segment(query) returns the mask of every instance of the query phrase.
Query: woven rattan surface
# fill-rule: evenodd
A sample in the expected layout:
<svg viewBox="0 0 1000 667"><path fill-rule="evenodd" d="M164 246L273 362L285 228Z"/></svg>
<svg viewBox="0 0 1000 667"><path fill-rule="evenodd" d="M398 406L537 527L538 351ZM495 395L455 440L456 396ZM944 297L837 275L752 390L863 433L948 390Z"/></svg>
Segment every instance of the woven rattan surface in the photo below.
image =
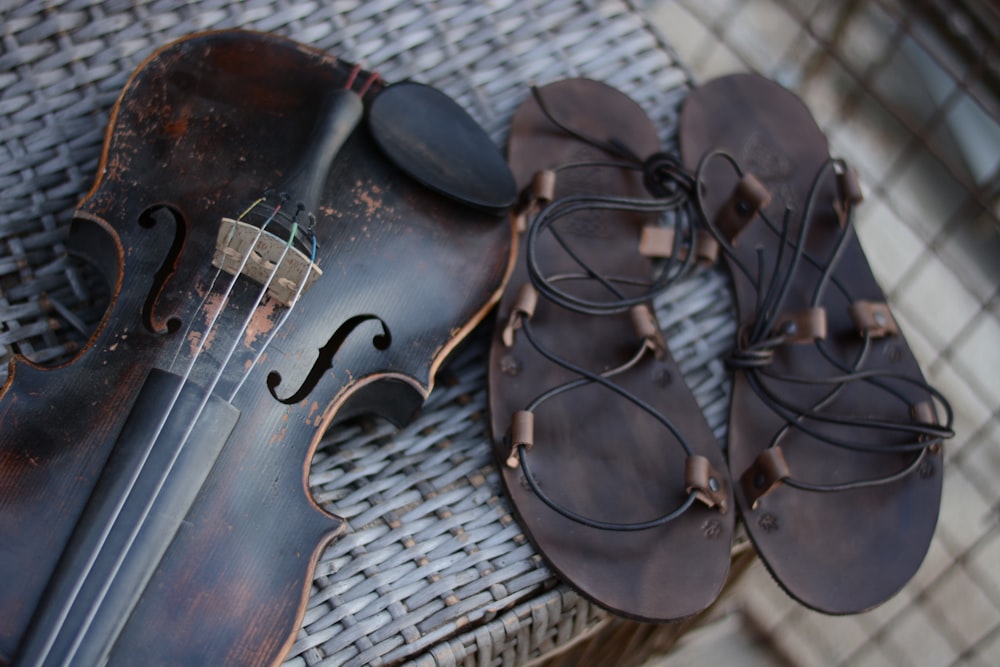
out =
<svg viewBox="0 0 1000 667"><path fill-rule="evenodd" d="M109 112L125 80L144 57L170 40L201 30L239 27L279 33L380 72L388 82L411 78L437 86L462 104L501 145L511 116L530 85L578 75L603 80L634 97L661 126L665 146L672 147L677 109L690 79L634 8L620 1L498 0L489 2L368 0L207 2L71 0L65 2L0 0L0 295L0 380L14 351L42 363L65 358L81 343L102 311L102 288L64 257L63 239L74 207L93 182ZM430 399L414 423L399 432L377 418L329 433L312 466L311 489L323 507L348 519L350 529L321 555L303 626L289 657L290 664L521 664L583 635L608 615L556 581L522 535L507 506L488 450L485 387L486 329L476 333L445 368ZM728 385L718 356L731 338L733 325L725 278L710 270L674 288L659 301L658 310L674 352L720 440L724 434Z"/></svg>

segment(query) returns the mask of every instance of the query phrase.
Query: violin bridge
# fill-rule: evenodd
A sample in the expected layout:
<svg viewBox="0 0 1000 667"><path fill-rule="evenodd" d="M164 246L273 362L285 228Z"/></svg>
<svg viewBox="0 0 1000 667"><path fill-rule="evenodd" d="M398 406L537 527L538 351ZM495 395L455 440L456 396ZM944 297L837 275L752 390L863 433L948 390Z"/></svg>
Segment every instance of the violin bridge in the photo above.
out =
<svg viewBox="0 0 1000 667"><path fill-rule="evenodd" d="M240 273L262 285L267 284L269 278L268 294L284 305L290 305L299 289L300 283L304 280L303 294L322 273L321 269L302 252L294 247L288 247L288 242L251 224L223 217L218 234L212 265L234 275Z"/></svg>

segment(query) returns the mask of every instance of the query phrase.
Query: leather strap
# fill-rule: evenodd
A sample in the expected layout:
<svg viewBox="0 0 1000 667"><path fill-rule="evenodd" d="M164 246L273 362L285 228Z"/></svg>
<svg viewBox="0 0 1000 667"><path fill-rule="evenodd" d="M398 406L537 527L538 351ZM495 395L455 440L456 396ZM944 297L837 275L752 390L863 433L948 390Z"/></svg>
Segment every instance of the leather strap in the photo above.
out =
<svg viewBox="0 0 1000 667"><path fill-rule="evenodd" d="M661 360L665 358L667 353L667 346L664 335L651 309L646 304L640 304L632 307L629 311L632 323L638 337L643 340L646 348L653 352L655 358Z"/></svg>
<svg viewBox="0 0 1000 667"><path fill-rule="evenodd" d="M503 344L508 348L513 346L515 331L521 328L525 319L530 319L534 314L538 297L537 290L529 283L525 283L520 287L516 297L511 306L511 311L501 335Z"/></svg>
<svg viewBox="0 0 1000 667"><path fill-rule="evenodd" d="M708 459L702 456L692 455L687 458L685 466L685 492L690 493L694 492L698 500L711 508L717 507L722 514L727 513L727 488L726 477L713 469Z"/></svg>
<svg viewBox="0 0 1000 667"><path fill-rule="evenodd" d="M552 170L542 170L535 173L533 178L531 187L532 197L534 201L542 205L551 202L554 196L556 181L556 172Z"/></svg>
<svg viewBox="0 0 1000 667"><path fill-rule="evenodd" d="M782 314L776 322L775 331L783 337L784 342L795 344L810 344L817 340L824 340L827 335L827 320L825 308L815 307Z"/></svg>
<svg viewBox="0 0 1000 667"><path fill-rule="evenodd" d="M542 170L535 173L530 186L522 190L520 203L514 212L514 225L518 234L522 234L527 228L527 220L530 214L551 202L554 196L556 181L556 172L552 170Z"/></svg>
<svg viewBox="0 0 1000 667"><path fill-rule="evenodd" d="M932 401L921 401L911 406L910 411L911 417L915 423L934 426L940 423ZM931 453L938 454L942 448L942 441L938 438L927 447ZM932 439L932 436L926 435L921 435L920 440L925 441Z"/></svg>
<svg viewBox="0 0 1000 667"><path fill-rule="evenodd" d="M762 208L766 207L771 200L771 196L764 184L751 173L746 173L739 181L730 197L719 211L715 222L721 232L735 245L737 237L742 230Z"/></svg>
<svg viewBox="0 0 1000 667"><path fill-rule="evenodd" d="M522 446L530 450L533 446L534 415L531 411L522 410L513 413L507 436L511 447L510 452L506 461L506 465L511 468L517 468L520 464L520 458L519 451Z"/></svg>
<svg viewBox="0 0 1000 667"><path fill-rule="evenodd" d="M653 225L646 225L642 231L639 246L639 251L643 256L656 259L662 259L672 257L674 253L675 239L675 229ZM695 256L700 265L707 266L714 264L718 258L719 246L715 238L707 231L698 229L695 233L694 246ZM688 258L688 246L684 245L679 248L678 259L682 261Z"/></svg>
<svg viewBox="0 0 1000 667"><path fill-rule="evenodd" d="M856 170L847 166L838 171L836 177L838 193L838 198L834 203L834 207L837 213L841 227L847 226L847 214L849 210L863 202L863 194Z"/></svg>
<svg viewBox="0 0 1000 667"><path fill-rule="evenodd" d="M773 446L762 451L740 477L740 483L746 497L751 506L755 509L760 498L771 492L786 479L791 476L789 467L780 446Z"/></svg>
<svg viewBox="0 0 1000 667"><path fill-rule="evenodd" d="M861 336L867 335L873 338L880 338L891 335L899 335L899 328L887 304L883 302L877 302L860 300L850 305L850 314Z"/></svg>
<svg viewBox="0 0 1000 667"><path fill-rule="evenodd" d="M863 194L857 172L853 167L847 167L839 172L838 170L837 177L838 190L841 200L853 205L857 205L863 202Z"/></svg>

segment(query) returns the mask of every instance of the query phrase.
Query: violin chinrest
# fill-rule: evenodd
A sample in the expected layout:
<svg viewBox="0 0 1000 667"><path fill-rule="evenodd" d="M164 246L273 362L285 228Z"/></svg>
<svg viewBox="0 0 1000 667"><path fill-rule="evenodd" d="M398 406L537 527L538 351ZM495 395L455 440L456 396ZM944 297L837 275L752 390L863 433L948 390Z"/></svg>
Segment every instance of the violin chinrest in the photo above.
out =
<svg viewBox="0 0 1000 667"><path fill-rule="evenodd" d="M513 176L498 149L480 125L457 103L437 88L411 81L404 81L388 86L372 101L368 113L369 130L377 145L396 166L433 191L478 209L500 215L513 204L517 194Z"/></svg>

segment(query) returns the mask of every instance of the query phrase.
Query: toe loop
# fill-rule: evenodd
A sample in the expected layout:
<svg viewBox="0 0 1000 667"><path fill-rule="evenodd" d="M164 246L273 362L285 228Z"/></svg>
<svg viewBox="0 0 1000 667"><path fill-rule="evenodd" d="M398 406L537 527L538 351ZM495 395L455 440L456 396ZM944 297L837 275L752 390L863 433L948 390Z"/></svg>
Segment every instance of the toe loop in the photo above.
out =
<svg viewBox="0 0 1000 667"><path fill-rule="evenodd" d="M525 283L520 288L512 304L506 325L502 331L501 337L504 345L509 348L513 346L515 332L522 327L525 320L530 320L534 314L537 303L538 295L537 290L529 283Z"/></svg>
<svg viewBox="0 0 1000 667"><path fill-rule="evenodd" d="M728 485L725 477L713 468L706 457L693 455L687 458L685 466L685 493L696 493L696 498L710 508L718 508L723 515L728 511L727 496Z"/></svg>
<svg viewBox="0 0 1000 667"><path fill-rule="evenodd" d="M510 453L506 461L506 465L511 468L517 468L520 463L520 456L521 448L530 449L533 445L534 415L531 411L521 410L513 414L507 437L511 447Z"/></svg>
<svg viewBox="0 0 1000 667"><path fill-rule="evenodd" d="M760 499L772 491L791 475L789 466L779 445L763 450L741 476L740 483L744 493L748 501L755 510Z"/></svg>
<svg viewBox="0 0 1000 667"><path fill-rule="evenodd" d="M760 210L768 205L771 199L770 193L761 181L751 173L746 173L739 181L726 203L719 212L716 222L719 229L733 243L742 230Z"/></svg>
<svg viewBox="0 0 1000 667"><path fill-rule="evenodd" d="M656 359L661 360L665 358L667 353L667 347L663 333L651 309L645 304L638 304L630 309L630 316L636 334L643 342L645 348L652 351Z"/></svg>
<svg viewBox="0 0 1000 667"><path fill-rule="evenodd" d="M860 335L875 338L880 338L888 336L895 336L899 334L899 328L887 304L883 302L860 300L853 303L850 307L850 315L858 330Z"/></svg>

